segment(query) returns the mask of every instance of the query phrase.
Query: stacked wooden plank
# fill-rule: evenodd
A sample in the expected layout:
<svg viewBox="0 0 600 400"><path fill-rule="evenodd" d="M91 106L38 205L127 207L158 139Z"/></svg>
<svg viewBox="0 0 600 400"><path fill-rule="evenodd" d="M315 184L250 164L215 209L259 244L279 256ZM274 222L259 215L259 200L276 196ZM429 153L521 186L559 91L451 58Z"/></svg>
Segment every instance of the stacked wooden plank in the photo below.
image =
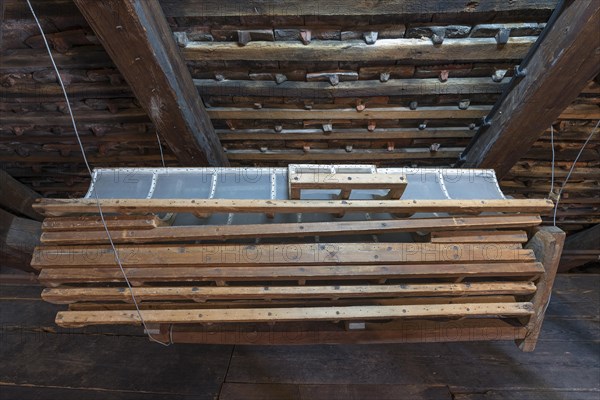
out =
<svg viewBox="0 0 600 400"><path fill-rule="evenodd" d="M537 234L527 247L528 233L542 222L539 214L550 210L553 203L543 200L398 200L407 180L400 175L374 176L369 188L387 189L390 193L377 200L349 200L350 192L370 184L348 173L336 183L341 195L335 200L303 200L302 191L312 186L290 174L290 190L296 200L151 199L41 200L35 208L47 216L43 224L42 245L37 248L31 265L40 271L39 280L47 286L42 297L49 302L69 305L69 310L59 312L55 321L63 327L109 324L140 324L140 317L132 302L134 294L144 320L156 336L166 341L217 342L217 338L205 336L207 325L221 333L223 342L241 342L235 333L249 328L260 336L270 332L331 332L330 339L316 337L302 342L359 342L416 340L419 335L454 326L466 340L505 339L525 340L527 349L532 351L553 277L552 266L542 257L559 258L560 246L544 248L544 231ZM155 215L162 212L191 213L201 216L216 213L305 213L339 215L393 213L396 217L374 220L223 225L169 226ZM128 289L103 225L97 214L98 202L109 216L105 217L120 263L134 289ZM384 235L402 233L418 239L383 240ZM452 213L436 217L407 217L421 212ZM315 178L312 189L331 188L332 184ZM365 235L380 235L383 239L366 242ZM436 341L454 340L444 333ZM270 343L289 343L284 336Z"/></svg>

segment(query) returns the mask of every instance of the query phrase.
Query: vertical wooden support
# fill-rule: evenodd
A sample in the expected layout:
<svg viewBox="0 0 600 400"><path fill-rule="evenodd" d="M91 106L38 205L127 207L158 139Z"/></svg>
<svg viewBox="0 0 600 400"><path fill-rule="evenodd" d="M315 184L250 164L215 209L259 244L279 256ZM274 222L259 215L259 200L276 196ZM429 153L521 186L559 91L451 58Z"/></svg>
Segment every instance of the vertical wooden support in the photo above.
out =
<svg viewBox="0 0 600 400"><path fill-rule="evenodd" d="M534 312L526 326L527 332L525 339L517 340L516 343L522 351L529 352L534 351L541 329L545 312L550 300L552 290L565 240L565 233L560 229L556 227L540 227L526 246L527 249L532 249L536 256L537 261L542 263L545 271L536 283L537 289L536 293L531 301L534 307Z"/></svg>

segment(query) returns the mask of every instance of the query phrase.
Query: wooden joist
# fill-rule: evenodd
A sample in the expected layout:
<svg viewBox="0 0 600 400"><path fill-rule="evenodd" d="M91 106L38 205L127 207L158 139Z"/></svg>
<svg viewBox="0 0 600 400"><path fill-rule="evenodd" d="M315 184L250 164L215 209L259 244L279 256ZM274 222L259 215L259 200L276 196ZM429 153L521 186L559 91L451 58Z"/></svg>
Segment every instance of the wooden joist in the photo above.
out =
<svg viewBox="0 0 600 400"><path fill-rule="evenodd" d="M596 0L583 0L576 2L566 2L567 5L553 25L547 27L548 32L538 47L533 49L527 64L522 66L527 71L526 76L516 83L489 118L490 127L484 133L475 137L463 156L465 167L494 168L501 179L519 159L523 157L533 144L563 112L588 84L590 80L600 72L600 36L597 29L600 24L600 3Z"/></svg>
<svg viewBox="0 0 600 400"><path fill-rule="evenodd" d="M349 0L328 1L313 3L300 0L284 1L279 0L264 2L241 3L233 0L220 1L188 0L184 2L176 0L160 0L165 12L168 17L208 17L273 16L299 16L303 15L320 16L390 15L403 16L431 14L438 16L460 13L493 13L504 12L511 13L539 11L550 12L557 5L555 0L522 0L518 2L507 2L499 0L488 1L474 4L456 0L427 3L417 0L388 0L384 2L363 2L359 3Z"/></svg>
<svg viewBox="0 0 600 400"><path fill-rule="evenodd" d="M408 162L414 160L438 160L442 159L455 160L463 151L465 147L453 148L442 148L437 151L431 151L431 148L402 148L390 150L384 149L318 149L296 150L292 149L282 150L277 149L273 150L266 149L256 150L251 149L231 150L227 150L227 154L230 161L245 162L281 162L285 163L294 162L301 162L305 163L314 162L355 162L359 161L366 162L371 162L375 159L382 161L401 161Z"/></svg>
<svg viewBox="0 0 600 400"><path fill-rule="evenodd" d="M175 323L179 324L231 322L252 322L318 320L336 321L341 320L367 320L397 318L426 317L453 317L528 316L533 313L533 308L530 302L515 303L435 305L378 306L282 308L206 310L141 310L142 317L146 323ZM56 323L63 327L80 327L88 325L113 324L141 324L140 315L135 311L64 311L57 314Z"/></svg>
<svg viewBox="0 0 600 400"><path fill-rule="evenodd" d="M430 241L433 243L495 243L526 243L528 240L527 232L523 231L470 231L466 230L442 231L446 228L440 227L439 229L430 233ZM503 216L502 218L510 218L512 217ZM500 226L496 226L496 228L503 228Z"/></svg>
<svg viewBox="0 0 600 400"><path fill-rule="evenodd" d="M408 284L396 285L308 286L283 287L277 286L260 287L256 286L240 287L241 286L223 287L197 286L171 287L137 287L132 290L137 300L144 301L186 300L203 302L209 300L263 299L267 300L286 299L313 299L366 298L372 297L379 298L434 296L529 295L534 293L536 288L532 282L500 282L482 283L475 282L471 283ZM128 288L46 288L42 293L42 298L46 301L56 304L69 304L77 302L98 301L112 301L131 302L132 294Z"/></svg>
<svg viewBox="0 0 600 400"><path fill-rule="evenodd" d="M490 228L499 229L532 227L541 224L540 216L514 215L459 217L349 222L342 221L332 222L239 225L213 226L209 225L162 227L143 226L135 228L130 226L118 226L108 221L113 243L155 243L182 242L208 240L219 240L290 237L375 234L398 232L425 232L443 230L451 230L459 232L432 233L432 242L443 243L469 242L522 243L527 241L527 235L519 232L463 232L464 229L481 229ZM106 244L108 239L102 224L93 220L91 225L82 223L61 225L44 221L44 231L41 237L42 243L49 245ZM50 224L51 230L45 229Z"/></svg>
<svg viewBox="0 0 600 400"><path fill-rule="evenodd" d="M299 42L251 42L241 48L236 42L189 42L183 49L184 58L189 61L224 60L260 60L345 61L381 61L385 60L424 61L445 61L451 59L459 59L465 61L500 60L514 60L523 58L537 37L512 37L505 46L499 46L494 38L445 39L442 45L434 45L431 40L413 39L382 39L371 45L366 44L364 40L330 41L313 41L307 46Z"/></svg>
<svg viewBox="0 0 600 400"><path fill-rule="evenodd" d="M180 162L189 166L211 165L216 166L227 166L228 162L200 97L194 87L190 72L182 58L167 21L157 0L111 0L100 2L93 0L74 0L76 4L119 69L130 85L137 98L158 130Z"/></svg>
<svg viewBox="0 0 600 400"><path fill-rule="evenodd" d="M331 132L323 132L323 129L285 129L280 132L276 132L272 129L246 129L226 130L218 129L217 133L222 142L233 141L262 140L266 141L281 140L388 140L413 139L442 139L446 138L467 139L472 137L476 131L462 128L428 128L424 130L406 128L405 129L382 128L371 131L364 129L335 129Z"/></svg>
<svg viewBox="0 0 600 400"><path fill-rule="evenodd" d="M346 201L334 200L316 200L312 201L290 200L197 199L100 199L100 205L105 213L134 214L159 213L164 212L213 213L327 213L336 214L343 208L346 213L361 212L409 213L426 212L459 213L479 213L489 211L498 212L549 213L554 207L552 200L533 199L479 200L350 200ZM32 206L38 211L47 216L59 216L78 215L84 213L97 213L98 207L96 200L86 199L41 199Z"/></svg>
<svg viewBox="0 0 600 400"><path fill-rule="evenodd" d="M348 265L326 266L291 266L227 267L213 267L125 268L125 272L134 286L138 286L143 283L158 282L221 282L292 281L311 281L344 280L387 279L458 279L488 277L492 278L515 277L526 279L534 279L540 276L544 271L542 264L535 262L511 262L507 263L451 264L435 263L431 264L391 265ZM39 281L48 286L56 286L68 283L124 283L123 276L119 268L95 268L88 263L85 268L43 268L39 276Z"/></svg>
<svg viewBox="0 0 600 400"><path fill-rule="evenodd" d="M243 96L276 97L336 98L345 97L394 96L420 96L437 94L442 95L450 94L471 95L478 93L501 94L507 83L495 82L490 78L454 78L442 83L439 79L393 79L386 82L370 81L341 82L335 86L325 82L305 82L287 81L280 84L274 81L226 80L220 81L205 79L193 80L201 96Z"/></svg>
<svg viewBox="0 0 600 400"><path fill-rule="evenodd" d="M491 108L490 106L473 106L461 111L458 107L441 106L443 107L424 107L413 110L408 107L368 108L360 112L355 109L314 109L310 110L298 109L283 109L273 108L251 109L231 107L214 107L209 109L208 113L212 119L234 120L238 119L261 120L333 120L337 119L344 120L372 120L391 119L395 120L406 119L414 119L418 120L425 119L479 119L487 115Z"/></svg>

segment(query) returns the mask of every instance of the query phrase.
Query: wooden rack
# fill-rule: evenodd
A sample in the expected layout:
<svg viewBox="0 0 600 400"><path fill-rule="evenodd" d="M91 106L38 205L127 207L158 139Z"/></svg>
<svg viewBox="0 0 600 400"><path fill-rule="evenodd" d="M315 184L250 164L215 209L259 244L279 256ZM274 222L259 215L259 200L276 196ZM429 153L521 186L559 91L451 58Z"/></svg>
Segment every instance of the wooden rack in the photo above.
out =
<svg viewBox="0 0 600 400"><path fill-rule="evenodd" d="M403 177L389 174L386 178L339 175L340 200L226 200L220 199L168 200L100 199L104 212L113 214L106 221L146 323L158 339L175 342L288 344L301 343L354 343L476 340L516 340L526 352L534 349L565 237L558 228L539 228L541 213L551 210L551 202L536 200L397 200L407 183ZM99 218L88 214L97 211L96 200L60 200L42 199L34 207L47 216L43 224L42 245L36 249L31 265L40 271L40 281L48 287L42 294L45 301L68 305L68 310L59 312L55 322L64 327L109 324L141 324L138 315ZM182 212L200 214L226 212L247 213L380 213L385 211L409 214L454 212L449 216L425 218L394 218L382 220L221 225L170 226L154 215L160 212ZM309 183L290 174L290 192L298 199L302 189L336 188L318 177ZM346 200L351 190L367 187L388 190L387 200ZM354 238L367 234L387 234L410 233L415 241L377 241L369 244Z"/></svg>

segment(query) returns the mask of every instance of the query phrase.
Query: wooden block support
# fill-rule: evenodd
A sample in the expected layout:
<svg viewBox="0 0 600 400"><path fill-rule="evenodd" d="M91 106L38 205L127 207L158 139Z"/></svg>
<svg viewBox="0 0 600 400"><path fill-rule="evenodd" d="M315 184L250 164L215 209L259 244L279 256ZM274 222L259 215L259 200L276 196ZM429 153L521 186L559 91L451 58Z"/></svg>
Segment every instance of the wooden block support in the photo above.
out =
<svg viewBox="0 0 600 400"><path fill-rule="evenodd" d="M556 227L540 227L525 248L533 250L536 256L537 261L542 263L545 271L541 276L536 284L537 290L531 301L534 307L534 312L526 326L527 332L525 339L515 341L520 349L526 352L530 352L534 350L540 334L545 312L550 300L552 289L557 271L566 235L562 230Z"/></svg>
<svg viewBox="0 0 600 400"><path fill-rule="evenodd" d="M405 175L401 174L375 174L313 173L306 173L302 174L289 174L289 181L290 199L300 199L302 189L341 190L338 200L348 200L352 190L358 190L362 189L371 190L390 190L387 199L394 200L399 199L406 188L407 184L407 179Z"/></svg>

